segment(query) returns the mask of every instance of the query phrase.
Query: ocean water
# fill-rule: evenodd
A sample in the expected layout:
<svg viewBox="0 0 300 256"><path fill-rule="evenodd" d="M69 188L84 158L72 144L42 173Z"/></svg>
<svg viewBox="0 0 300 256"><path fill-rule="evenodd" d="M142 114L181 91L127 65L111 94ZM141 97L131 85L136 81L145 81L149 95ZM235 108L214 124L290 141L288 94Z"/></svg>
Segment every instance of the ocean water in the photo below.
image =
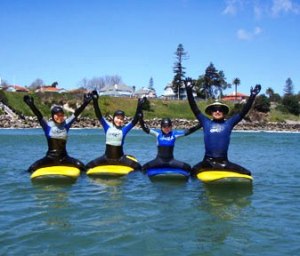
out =
<svg viewBox="0 0 300 256"><path fill-rule="evenodd" d="M26 169L36 160L44 156L47 149L45 139L41 129L15 130L1 129L0 134L0 198L0 255L154 255L300 255L300 162L299 133L233 132L231 140L229 159L251 170L254 178L253 187L216 187L206 186L198 180L190 180L186 182L153 182L139 171L118 179L93 179L82 174L74 184L38 184L32 183ZM74 129L69 132L68 151L71 156L78 158L85 163L103 154L104 148L104 140L103 131L99 129ZM156 147L154 138L137 129L128 134L124 148L126 153L136 156L142 164L154 158L156 154ZM203 156L202 130L178 140L175 149L175 157L193 165L199 162Z"/></svg>

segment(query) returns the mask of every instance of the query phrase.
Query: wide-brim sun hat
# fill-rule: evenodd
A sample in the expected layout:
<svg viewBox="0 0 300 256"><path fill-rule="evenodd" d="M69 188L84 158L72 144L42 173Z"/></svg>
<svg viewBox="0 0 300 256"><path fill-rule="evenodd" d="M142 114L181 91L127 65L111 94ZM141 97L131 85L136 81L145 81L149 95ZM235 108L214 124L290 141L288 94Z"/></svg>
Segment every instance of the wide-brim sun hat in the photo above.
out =
<svg viewBox="0 0 300 256"><path fill-rule="evenodd" d="M224 114L228 114L229 110L229 107L227 105L220 102L215 102L211 104L206 107L205 112L206 114L211 115L214 109L214 108L218 107L222 109L221 110Z"/></svg>

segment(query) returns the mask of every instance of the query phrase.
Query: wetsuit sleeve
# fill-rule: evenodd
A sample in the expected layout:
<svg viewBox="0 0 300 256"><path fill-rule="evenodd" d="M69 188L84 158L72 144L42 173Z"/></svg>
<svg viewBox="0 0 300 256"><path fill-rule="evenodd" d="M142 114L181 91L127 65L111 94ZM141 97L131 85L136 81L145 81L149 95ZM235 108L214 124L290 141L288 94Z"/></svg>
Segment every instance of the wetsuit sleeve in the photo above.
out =
<svg viewBox="0 0 300 256"><path fill-rule="evenodd" d="M254 87L255 88L251 87L250 92L250 96L242 110L240 114L241 117L243 118L249 111L250 110L253 103L256 97L260 91L261 90L261 86L262 85L258 84Z"/></svg>
<svg viewBox="0 0 300 256"><path fill-rule="evenodd" d="M98 99L94 99L93 97L93 104L96 116L99 120L103 117L100 109L98 103Z"/></svg>
<svg viewBox="0 0 300 256"><path fill-rule="evenodd" d="M89 94L85 95L87 94L84 95L84 100L82 105L78 108L75 110L74 114L76 118L78 117L89 103L92 99L92 96Z"/></svg>
<svg viewBox="0 0 300 256"><path fill-rule="evenodd" d="M139 122L141 127L145 133L149 134L150 132L150 130L146 123L145 124L144 120L142 116L139 118Z"/></svg>
<svg viewBox="0 0 300 256"><path fill-rule="evenodd" d="M149 129L149 134L157 138L158 137L160 133L157 131L153 129Z"/></svg>
<svg viewBox="0 0 300 256"><path fill-rule="evenodd" d="M66 119L65 123L65 127L67 130L68 131L74 122L75 122L76 118L75 114L72 114L71 116Z"/></svg>
<svg viewBox="0 0 300 256"><path fill-rule="evenodd" d="M137 105L136 111L132 121L131 120L132 126L135 126L139 120L142 115L142 106L144 101L142 100L144 99L139 99Z"/></svg>
<svg viewBox="0 0 300 256"><path fill-rule="evenodd" d="M188 129L185 129L184 132L185 137L186 136L191 134L202 127L201 123L199 122L197 125Z"/></svg>
<svg viewBox="0 0 300 256"><path fill-rule="evenodd" d="M36 106L35 106L33 98L31 96L25 95L24 98L24 102L29 106L32 111L36 116L40 124L44 129L46 128L47 124L46 120L44 119L42 114Z"/></svg>
<svg viewBox="0 0 300 256"><path fill-rule="evenodd" d="M98 119L106 132L109 127L109 124L108 123L103 116L98 103L98 95L96 91L93 91L92 93L93 107L94 105L95 114Z"/></svg>
<svg viewBox="0 0 300 256"><path fill-rule="evenodd" d="M43 119L43 115L42 114L35 105L34 102L33 98L30 96L26 95L25 97L24 95L24 101L30 108L34 114L35 114L39 121Z"/></svg>
<svg viewBox="0 0 300 256"><path fill-rule="evenodd" d="M192 89L192 87L186 85L186 89L188 101L191 109L195 116L197 117L201 112L197 105L193 96Z"/></svg>
<svg viewBox="0 0 300 256"><path fill-rule="evenodd" d="M260 91L261 89L261 85L256 85L254 89L252 87L250 91L251 92L250 96L243 108L241 112L239 114L239 119L234 123L236 124L244 118L247 114L251 108L257 95Z"/></svg>
<svg viewBox="0 0 300 256"><path fill-rule="evenodd" d="M244 106L241 112L240 113L241 118L245 117L246 115L249 111L250 110L253 103L255 99L255 98L256 97L251 95Z"/></svg>

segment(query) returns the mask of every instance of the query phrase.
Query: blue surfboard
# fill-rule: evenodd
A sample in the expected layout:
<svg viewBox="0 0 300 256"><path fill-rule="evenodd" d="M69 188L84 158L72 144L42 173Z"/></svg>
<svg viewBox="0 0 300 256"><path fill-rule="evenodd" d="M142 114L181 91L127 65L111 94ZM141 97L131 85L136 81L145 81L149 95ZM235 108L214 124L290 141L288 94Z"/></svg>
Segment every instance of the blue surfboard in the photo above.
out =
<svg viewBox="0 0 300 256"><path fill-rule="evenodd" d="M146 169L146 174L147 174L149 178L172 180L187 180L190 176L190 172L187 171L179 168L165 167L154 167L156 168L152 168Z"/></svg>

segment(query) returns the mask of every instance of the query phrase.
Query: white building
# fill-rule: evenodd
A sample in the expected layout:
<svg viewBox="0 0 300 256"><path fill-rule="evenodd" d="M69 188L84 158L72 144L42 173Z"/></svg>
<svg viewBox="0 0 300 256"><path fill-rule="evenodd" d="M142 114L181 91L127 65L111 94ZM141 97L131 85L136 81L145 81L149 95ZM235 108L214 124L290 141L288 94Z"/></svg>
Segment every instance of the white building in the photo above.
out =
<svg viewBox="0 0 300 256"><path fill-rule="evenodd" d="M134 93L134 89L133 88L126 85L120 85L116 84L114 85L106 86L99 90L99 95L102 96L123 97L132 97Z"/></svg>
<svg viewBox="0 0 300 256"><path fill-rule="evenodd" d="M151 89L144 87L134 93L134 95L138 97L139 98L145 97L150 98L155 98L157 97L156 92L154 89Z"/></svg>
<svg viewBox="0 0 300 256"><path fill-rule="evenodd" d="M166 99L176 99L176 95L173 90L172 87L173 86L169 83L164 89L164 91L162 97Z"/></svg>

